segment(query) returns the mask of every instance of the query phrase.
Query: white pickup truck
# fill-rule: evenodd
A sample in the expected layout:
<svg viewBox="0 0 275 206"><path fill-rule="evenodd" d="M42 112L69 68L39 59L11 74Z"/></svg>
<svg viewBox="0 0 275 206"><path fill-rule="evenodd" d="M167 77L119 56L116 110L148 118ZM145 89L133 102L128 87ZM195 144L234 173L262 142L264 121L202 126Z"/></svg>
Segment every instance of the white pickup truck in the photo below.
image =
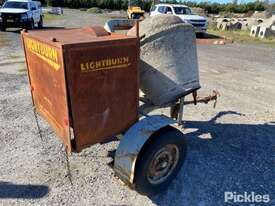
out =
<svg viewBox="0 0 275 206"><path fill-rule="evenodd" d="M205 17L194 14L191 9L187 6L178 4L158 4L151 7L150 16L152 16L162 14L170 14L175 15L181 18L184 22L192 24L194 26L196 33L204 33L207 31L208 27L208 22L206 18Z"/></svg>
<svg viewBox="0 0 275 206"><path fill-rule="evenodd" d="M14 27L18 27L22 28L33 29L36 25L39 29L43 27L43 16L40 2L28 0L7 0L3 5L1 9L0 7L0 30L5 32L6 28Z"/></svg>

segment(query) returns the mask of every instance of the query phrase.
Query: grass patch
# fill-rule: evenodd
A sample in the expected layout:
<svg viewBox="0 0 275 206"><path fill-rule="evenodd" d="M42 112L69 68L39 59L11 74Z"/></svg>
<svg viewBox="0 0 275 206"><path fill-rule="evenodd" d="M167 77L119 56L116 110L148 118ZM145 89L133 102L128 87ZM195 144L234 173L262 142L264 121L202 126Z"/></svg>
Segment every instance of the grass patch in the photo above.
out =
<svg viewBox="0 0 275 206"><path fill-rule="evenodd" d="M57 15L46 13L44 15L43 21L44 19L44 22L49 22L53 21L60 20L64 19L64 15Z"/></svg>
<svg viewBox="0 0 275 206"><path fill-rule="evenodd" d="M101 14L102 12L103 11L99 8L97 7L93 7L87 10L88 13L92 13Z"/></svg>
<svg viewBox="0 0 275 206"><path fill-rule="evenodd" d="M252 43L267 44L271 46L275 47L275 38L265 39L256 38L250 37L250 32L248 31L238 30L224 31L218 30L214 28L210 28L208 31L208 33L219 36L228 37L226 38L231 38L235 41L233 42L244 43Z"/></svg>

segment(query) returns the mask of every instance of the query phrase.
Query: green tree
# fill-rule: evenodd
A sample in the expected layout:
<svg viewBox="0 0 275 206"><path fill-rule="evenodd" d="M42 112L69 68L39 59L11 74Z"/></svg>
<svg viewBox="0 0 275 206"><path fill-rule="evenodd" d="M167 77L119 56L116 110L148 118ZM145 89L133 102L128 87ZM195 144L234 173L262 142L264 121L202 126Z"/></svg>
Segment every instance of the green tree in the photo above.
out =
<svg viewBox="0 0 275 206"><path fill-rule="evenodd" d="M104 7L108 9L114 9L114 1L112 0L105 0L104 3Z"/></svg>
<svg viewBox="0 0 275 206"><path fill-rule="evenodd" d="M264 11L265 9L265 4L263 2L257 1L254 3L254 10L259 11Z"/></svg>
<svg viewBox="0 0 275 206"><path fill-rule="evenodd" d="M114 1L114 9L119 10L123 9L122 8L123 1L121 0L118 0Z"/></svg>
<svg viewBox="0 0 275 206"><path fill-rule="evenodd" d="M123 0L122 7L122 9L126 10L128 7L128 0Z"/></svg>

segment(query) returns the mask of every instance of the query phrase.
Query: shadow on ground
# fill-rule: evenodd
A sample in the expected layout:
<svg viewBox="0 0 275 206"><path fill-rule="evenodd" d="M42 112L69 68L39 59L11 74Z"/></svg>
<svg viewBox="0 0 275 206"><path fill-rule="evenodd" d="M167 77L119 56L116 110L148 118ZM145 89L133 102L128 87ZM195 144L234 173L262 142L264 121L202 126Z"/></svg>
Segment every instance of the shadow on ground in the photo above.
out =
<svg viewBox="0 0 275 206"><path fill-rule="evenodd" d="M197 39L222 39L224 38L220 36L207 33L197 33L196 36Z"/></svg>
<svg viewBox="0 0 275 206"><path fill-rule="evenodd" d="M16 33L20 34L23 29L21 28L9 28L4 32L9 33ZM66 27L55 27L45 26L40 30L44 30L57 29L63 29ZM35 28L36 29L31 30L34 31L39 30Z"/></svg>
<svg viewBox="0 0 275 206"><path fill-rule="evenodd" d="M162 194L150 197L153 202L158 205L205 206L227 205L224 202L224 191L235 192L242 194L245 192L254 192L258 194L272 194L272 180L274 180L274 163L272 159L273 150L272 146L275 142L275 127L274 123L258 124L240 124L218 123L219 118L225 115L242 115L236 112L230 111L226 112L222 112L209 121L186 121L186 128L194 128L193 132L186 134L188 151L185 162L178 176L167 190ZM198 138L207 133L212 139L204 139ZM240 203L236 203L231 205L240 205ZM270 202L270 205L275 204Z"/></svg>
<svg viewBox="0 0 275 206"><path fill-rule="evenodd" d="M0 199L6 199L4 198L13 199L36 199L41 198L45 196L49 193L49 189L48 186L42 185L19 185L8 182L1 182L0 180Z"/></svg>

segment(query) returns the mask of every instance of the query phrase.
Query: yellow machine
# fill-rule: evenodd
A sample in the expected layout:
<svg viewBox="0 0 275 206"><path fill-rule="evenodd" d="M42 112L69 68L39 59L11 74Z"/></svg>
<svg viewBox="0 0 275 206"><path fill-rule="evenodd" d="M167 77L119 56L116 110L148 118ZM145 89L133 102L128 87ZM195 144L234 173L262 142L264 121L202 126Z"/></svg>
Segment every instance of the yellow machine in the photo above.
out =
<svg viewBox="0 0 275 206"><path fill-rule="evenodd" d="M139 19L144 18L144 15L145 11L143 10L138 6L130 6L129 4L127 12L128 18L129 19Z"/></svg>

